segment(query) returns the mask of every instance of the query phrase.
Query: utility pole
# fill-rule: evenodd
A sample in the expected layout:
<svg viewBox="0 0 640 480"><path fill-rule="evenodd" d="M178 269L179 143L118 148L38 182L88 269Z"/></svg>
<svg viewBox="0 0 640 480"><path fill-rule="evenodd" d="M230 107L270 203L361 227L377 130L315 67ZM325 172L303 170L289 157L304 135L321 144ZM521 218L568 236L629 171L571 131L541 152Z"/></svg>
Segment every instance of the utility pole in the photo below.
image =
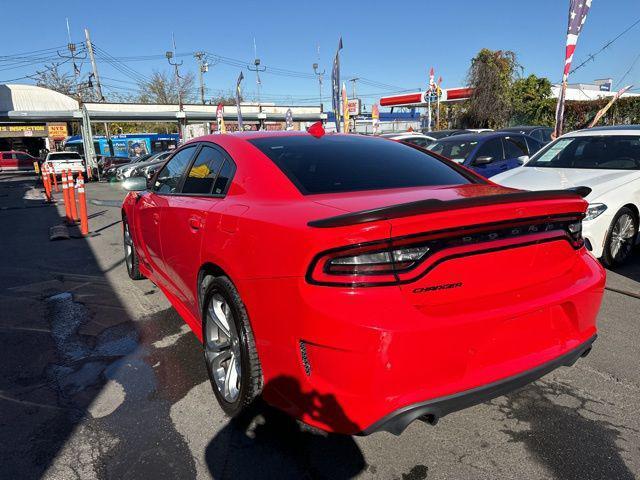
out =
<svg viewBox="0 0 640 480"><path fill-rule="evenodd" d="M209 68L209 63L206 61L204 52L199 51L194 53L194 57L198 60L199 66L199 73L200 89L201 103L205 105L205 92L204 77L204 73L207 73Z"/></svg>
<svg viewBox="0 0 640 480"><path fill-rule="evenodd" d="M323 69L321 73L318 69L319 67L318 63L317 63L312 64L315 75L317 76L319 85L320 103L322 106L323 102L322 94L323 78L324 73L325 75L325 70Z"/></svg>
<svg viewBox="0 0 640 480"><path fill-rule="evenodd" d="M102 91L101 84L96 61L95 59L93 47L90 36L89 30L85 27L85 33L86 45L92 67L95 84L95 88L98 98L98 102L104 102L105 98ZM105 131L105 135L110 156L114 154L111 142L109 128L108 123L104 121L103 126Z"/></svg>
<svg viewBox="0 0 640 480"><path fill-rule="evenodd" d="M96 92L98 96L98 102L104 102L104 97L102 92L100 79L94 54L92 42L91 42L89 30L85 27L85 34L87 51L88 51L92 67L94 77L96 85Z"/></svg>
<svg viewBox="0 0 640 480"><path fill-rule="evenodd" d="M176 46L175 45L175 38L172 33L173 50L166 51L166 56L168 63L174 67L175 77L177 89L179 108L180 113L178 122L179 126L180 136L183 140L184 138L183 105L181 87L180 82L181 77L179 73L179 68L183 63L183 61L178 62L172 61L175 55Z"/></svg>
<svg viewBox="0 0 640 480"><path fill-rule="evenodd" d="M359 79L359 77L356 77L352 78L348 81L352 82L352 93L353 99L356 99L356 83Z"/></svg>

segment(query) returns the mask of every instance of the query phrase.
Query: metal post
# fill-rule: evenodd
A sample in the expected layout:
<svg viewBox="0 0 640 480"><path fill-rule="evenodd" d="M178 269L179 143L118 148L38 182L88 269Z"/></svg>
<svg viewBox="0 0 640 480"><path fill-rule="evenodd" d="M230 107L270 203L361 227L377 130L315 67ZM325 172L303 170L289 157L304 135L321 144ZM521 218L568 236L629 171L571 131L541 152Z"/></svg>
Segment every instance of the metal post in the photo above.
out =
<svg viewBox="0 0 640 480"><path fill-rule="evenodd" d="M87 172L89 178L93 177L93 168L97 168L97 164L95 154L90 118L86 106L82 103L81 110L82 116L81 127ZM99 169L98 171L98 179L100 179Z"/></svg>
<svg viewBox="0 0 640 480"><path fill-rule="evenodd" d="M428 113L427 117L428 121L428 132L430 132L432 131L431 124L432 120L431 103L431 93L429 92L427 96L428 96Z"/></svg>

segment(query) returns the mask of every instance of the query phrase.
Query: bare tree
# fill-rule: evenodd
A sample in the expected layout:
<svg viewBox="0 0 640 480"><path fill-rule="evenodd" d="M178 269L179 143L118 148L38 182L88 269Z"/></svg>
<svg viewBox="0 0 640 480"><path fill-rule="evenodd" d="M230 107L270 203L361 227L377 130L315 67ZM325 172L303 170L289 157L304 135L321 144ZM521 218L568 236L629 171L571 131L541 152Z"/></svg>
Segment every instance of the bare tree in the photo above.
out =
<svg viewBox="0 0 640 480"><path fill-rule="evenodd" d="M139 84L140 94L137 100L142 103L175 104L179 103L179 91L181 95L183 103L191 103L194 99L194 76L192 72L188 72L177 79L172 75L155 70L148 81Z"/></svg>
<svg viewBox="0 0 640 480"><path fill-rule="evenodd" d="M64 72L60 72L58 65L54 63L46 66L44 70L36 72L34 77L37 86L50 89L70 96L75 96L75 84L73 76L71 74Z"/></svg>

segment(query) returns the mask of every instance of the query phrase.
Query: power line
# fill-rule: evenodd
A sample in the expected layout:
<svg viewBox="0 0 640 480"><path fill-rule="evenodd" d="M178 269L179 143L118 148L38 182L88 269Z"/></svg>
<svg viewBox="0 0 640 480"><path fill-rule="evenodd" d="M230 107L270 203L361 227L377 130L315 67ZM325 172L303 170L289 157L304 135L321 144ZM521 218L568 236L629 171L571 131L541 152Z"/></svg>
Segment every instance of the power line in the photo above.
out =
<svg viewBox="0 0 640 480"><path fill-rule="evenodd" d="M615 87L617 88L624 80L627 76L633 69L640 58L640 52L635 58L628 69L626 71L618 81L616 82Z"/></svg>
<svg viewBox="0 0 640 480"><path fill-rule="evenodd" d="M35 73L11 79L4 80L0 80L0 83L7 83L20 80L27 79L34 79L38 74L42 74L55 69L62 65L68 63L72 59L68 58L53 64L47 67L41 71L36 71Z"/></svg>
<svg viewBox="0 0 640 480"><path fill-rule="evenodd" d="M610 46L621 37L636 26L636 25L640 24L640 18L624 30L613 39L604 44L596 53L592 54L588 54L587 59L585 60L570 71L570 73L573 73L585 65L590 61L593 61L595 57L603 51Z"/></svg>

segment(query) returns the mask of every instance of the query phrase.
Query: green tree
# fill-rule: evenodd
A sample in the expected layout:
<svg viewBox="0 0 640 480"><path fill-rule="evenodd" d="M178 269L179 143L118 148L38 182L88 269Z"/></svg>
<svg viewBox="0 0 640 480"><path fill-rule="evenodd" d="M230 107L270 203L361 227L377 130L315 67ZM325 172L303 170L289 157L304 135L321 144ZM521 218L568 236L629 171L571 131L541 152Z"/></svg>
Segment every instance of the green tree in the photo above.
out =
<svg viewBox="0 0 640 480"><path fill-rule="evenodd" d="M554 123L554 110L556 101L551 95L551 83L547 78L541 77L532 74L525 78L520 78L514 81L511 90L512 107L511 124L542 125L552 126Z"/></svg>
<svg viewBox="0 0 640 480"><path fill-rule="evenodd" d="M514 52L499 50L494 51L484 48L471 60L471 65L469 69L467 84L474 90L468 102L466 113L466 121L472 126L479 128L499 128L507 124L511 111L511 88L517 71L520 67Z"/></svg>

